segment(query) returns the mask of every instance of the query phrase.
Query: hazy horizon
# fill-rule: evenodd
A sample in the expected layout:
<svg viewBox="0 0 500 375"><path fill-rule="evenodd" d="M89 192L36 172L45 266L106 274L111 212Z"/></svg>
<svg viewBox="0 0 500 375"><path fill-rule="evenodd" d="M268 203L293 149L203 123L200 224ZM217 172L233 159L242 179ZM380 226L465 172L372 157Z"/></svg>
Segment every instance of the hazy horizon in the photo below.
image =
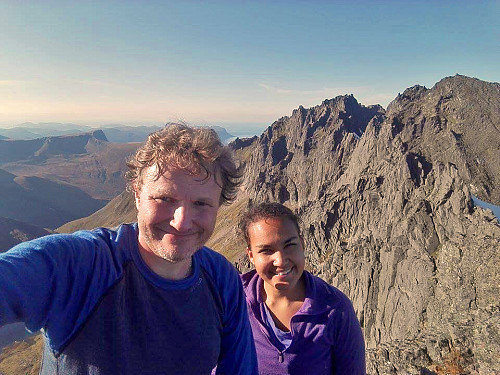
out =
<svg viewBox="0 0 500 375"><path fill-rule="evenodd" d="M495 1L410 1L406 2L384 1L273 1L234 2L226 1L148 1L68 2L50 0L42 2L28 1L5 1L0 4L0 41L4 49L0 63L0 126L11 127L26 122L52 122L94 126L110 124L139 125L157 125L180 120L197 125L218 125L234 132L245 126L263 129L301 105L308 108L339 95L352 94L363 105L381 104L384 108L402 91L417 84L430 88L442 78L460 74L492 82L500 82L498 36L500 32L500 3Z"/></svg>
<svg viewBox="0 0 500 375"><path fill-rule="evenodd" d="M51 125L58 125L60 124L69 126L74 125L76 130L81 127L89 127L93 129L101 129L105 130L106 128L120 126L135 126L160 127L166 124L164 123L132 123L128 124L124 123L120 124L97 124L75 123L43 122L39 123L35 122L26 122L22 123L9 125L4 125L0 124L0 130L6 130L21 127L25 127L29 124L34 125L32 126L48 129L52 129ZM270 124L237 123L219 124L193 123L189 123L189 125L198 126L218 126L224 128L227 132L235 137L251 137L255 135L260 135ZM60 128L55 130L61 130Z"/></svg>

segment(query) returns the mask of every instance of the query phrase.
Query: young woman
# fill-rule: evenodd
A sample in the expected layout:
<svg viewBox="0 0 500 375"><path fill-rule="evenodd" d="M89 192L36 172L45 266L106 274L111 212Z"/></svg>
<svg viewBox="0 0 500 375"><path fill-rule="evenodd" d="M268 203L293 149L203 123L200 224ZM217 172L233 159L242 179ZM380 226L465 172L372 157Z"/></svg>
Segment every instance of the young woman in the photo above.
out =
<svg viewBox="0 0 500 375"><path fill-rule="evenodd" d="M354 375L366 373L364 343L361 329L350 300L340 291L322 280L305 271L304 242L300 232L297 216L285 206L275 203L263 203L244 213L239 226L247 242L247 255L256 269L242 275L248 307L248 311L257 350L259 373L267 375L295 374L299 375L345 374Z"/></svg>

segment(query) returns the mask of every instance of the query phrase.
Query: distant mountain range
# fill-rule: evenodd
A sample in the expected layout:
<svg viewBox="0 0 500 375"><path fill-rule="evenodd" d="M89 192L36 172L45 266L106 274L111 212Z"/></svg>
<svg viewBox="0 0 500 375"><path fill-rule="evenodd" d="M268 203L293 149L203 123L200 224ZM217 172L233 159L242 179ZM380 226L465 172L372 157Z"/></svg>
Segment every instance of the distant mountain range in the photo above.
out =
<svg viewBox="0 0 500 375"><path fill-rule="evenodd" d="M105 138L110 142L117 143L142 142L146 140L147 136L154 131L161 129L164 126L130 126L117 124L104 126L98 128L87 126L73 124L53 123L34 123L28 122L9 128L4 129L0 128L0 139L27 140L33 140L38 138L55 137L66 135L73 135L85 133L91 133L100 130L105 134ZM224 142L235 137L226 131L223 127L215 126L211 126L217 133L222 141Z"/></svg>
<svg viewBox="0 0 500 375"><path fill-rule="evenodd" d="M2 129L0 127L0 135L9 139L26 140L47 137L67 135L72 135L80 133L86 133L91 132L96 129L89 126L85 126L66 123L35 123L27 122L25 123L19 124L13 127Z"/></svg>
<svg viewBox="0 0 500 375"><path fill-rule="evenodd" d="M500 85L458 75L443 79L430 89L416 85L398 95L387 108L360 105L352 95L338 96L311 108L300 107L271 125L259 136L230 143L236 155L246 164L244 187L235 203L221 208L216 229L208 244L224 254L243 271L249 268L242 241L234 230L240 212L251 203L266 200L283 202L300 214L306 245L307 268L339 288L351 298L364 332L367 348L368 374L493 374L500 366L500 324L498 290L500 283L500 224L493 214L477 205L475 197L494 204L500 205ZM98 226L115 226L118 222L134 220L135 212L132 196L124 192L91 216L68 223L57 230L67 231Z"/></svg>
<svg viewBox="0 0 500 375"><path fill-rule="evenodd" d="M102 130L94 130L94 131L77 135L71 135L47 137L25 140L0 140L0 163L4 163L28 160L39 162L53 156L62 156L67 157L71 155L86 154L97 150L102 143L108 141Z"/></svg>
<svg viewBox="0 0 500 375"><path fill-rule="evenodd" d="M102 130L94 130L93 132L70 136L47 137L31 140L0 140L0 168L18 176L34 176L73 186L82 190L95 199L110 200L121 192L125 186L123 175L126 169L125 163L128 157L135 152L140 143L131 143L121 144L108 142Z"/></svg>

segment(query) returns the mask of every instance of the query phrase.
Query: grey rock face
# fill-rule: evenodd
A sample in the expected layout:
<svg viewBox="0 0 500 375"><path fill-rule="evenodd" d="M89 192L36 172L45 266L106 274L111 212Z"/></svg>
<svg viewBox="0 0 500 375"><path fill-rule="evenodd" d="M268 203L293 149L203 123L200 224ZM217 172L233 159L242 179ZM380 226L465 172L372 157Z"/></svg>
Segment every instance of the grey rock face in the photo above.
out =
<svg viewBox="0 0 500 375"><path fill-rule="evenodd" d="M381 107L363 107L351 96L337 97L311 109L300 108L271 125L253 145L254 149L248 161L245 186L251 201L273 200L283 202L298 212L303 222L309 269L346 293L352 300L363 328L368 351L368 369L370 374L418 374L422 373L493 374L500 372L500 306L499 301L500 269L500 225L491 213L473 205L471 194L498 205L500 201L500 85L460 76L440 80L431 90L418 86L408 89L390 104L386 113ZM243 259L237 266L244 271L250 266Z"/></svg>

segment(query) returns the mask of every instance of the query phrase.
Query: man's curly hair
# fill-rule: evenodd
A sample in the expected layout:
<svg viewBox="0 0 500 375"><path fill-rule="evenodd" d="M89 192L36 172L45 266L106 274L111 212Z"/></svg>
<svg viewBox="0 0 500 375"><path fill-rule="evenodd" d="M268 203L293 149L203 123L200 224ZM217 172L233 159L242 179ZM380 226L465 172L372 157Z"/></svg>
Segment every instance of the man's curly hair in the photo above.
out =
<svg viewBox="0 0 500 375"><path fill-rule="evenodd" d="M125 176L128 182L127 191L140 191L142 184L144 170L149 167L156 166L156 172L154 178L157 179L165 173L166 168L170 167L183 170L192 175L205 174L204 180L208 179L213 175L217 184L222 188L220 204L228 204L235 199L238 187L241 183L242 171L242 166L237 167L230 149L223 145L215 131L208 128L195 128L182 124L167 124L164 128L150 134L147 140L136 152L127 163L129 169Z"/></svg>

